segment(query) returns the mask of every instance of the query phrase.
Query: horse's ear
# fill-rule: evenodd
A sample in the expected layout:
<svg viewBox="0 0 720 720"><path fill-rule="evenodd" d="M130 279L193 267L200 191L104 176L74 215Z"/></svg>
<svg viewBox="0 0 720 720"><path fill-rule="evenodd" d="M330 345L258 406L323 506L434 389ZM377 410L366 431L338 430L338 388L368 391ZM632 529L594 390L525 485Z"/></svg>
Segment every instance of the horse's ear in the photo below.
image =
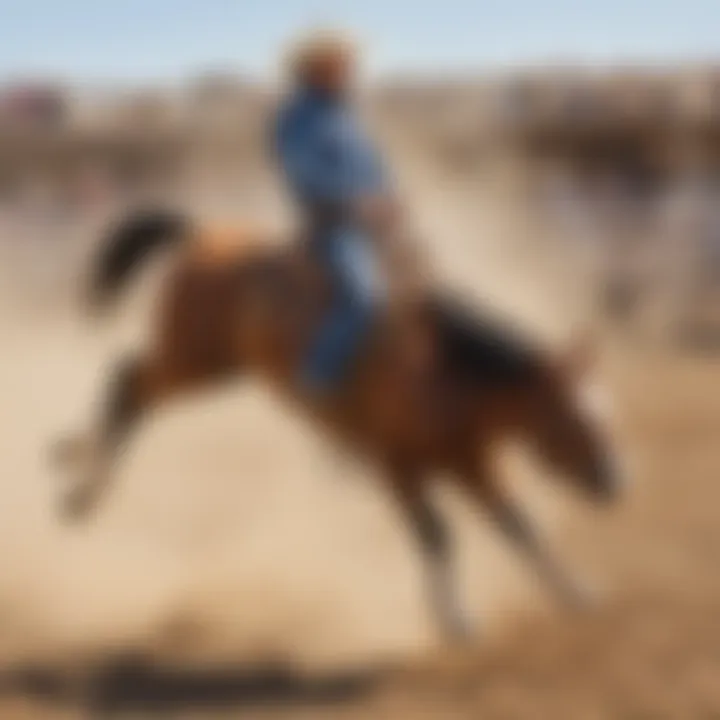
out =
<svg viewBox="0 0 720 720"><path fill-rule="evenodd" d="M584 330L573 337L568 347L562 355L560 365L561 370L568 378L580 379L589 371L594 364L597 356L597 344L595 335L590 331Z"/></svg>

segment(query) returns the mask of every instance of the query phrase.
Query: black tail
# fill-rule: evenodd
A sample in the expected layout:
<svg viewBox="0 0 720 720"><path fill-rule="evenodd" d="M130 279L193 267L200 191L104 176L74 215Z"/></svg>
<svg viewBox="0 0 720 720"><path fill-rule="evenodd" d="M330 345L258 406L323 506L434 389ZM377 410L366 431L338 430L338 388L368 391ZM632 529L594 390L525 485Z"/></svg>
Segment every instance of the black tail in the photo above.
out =
<svg viewBox="0 0 720 720"><path fill-rule="evenodd" d="M191 228L190 219L180 213L164 210L146 210L134 213L124 218L110 229L102 244L92 272L89 294L89 306L94 310L106 307L113 302L133 271L152 253L162 248L178 244L185 240Z"/></svg>

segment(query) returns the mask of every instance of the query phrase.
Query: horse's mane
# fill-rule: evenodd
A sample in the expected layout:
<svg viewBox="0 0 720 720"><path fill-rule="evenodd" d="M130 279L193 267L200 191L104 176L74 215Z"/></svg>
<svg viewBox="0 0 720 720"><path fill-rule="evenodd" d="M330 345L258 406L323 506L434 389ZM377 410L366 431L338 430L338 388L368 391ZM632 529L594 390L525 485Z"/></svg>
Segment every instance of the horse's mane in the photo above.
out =
<svg viewBox="0 0 720 720"><path fill-rule="evenodd" d="M477 310L458 298L446 293L437 293L428 298L427 305L429 316L437 332L441 360L448 371L467 380L496 383L518 383L535 378L542 363L539 348L529 339L509 324L503 324Z"/></svg>

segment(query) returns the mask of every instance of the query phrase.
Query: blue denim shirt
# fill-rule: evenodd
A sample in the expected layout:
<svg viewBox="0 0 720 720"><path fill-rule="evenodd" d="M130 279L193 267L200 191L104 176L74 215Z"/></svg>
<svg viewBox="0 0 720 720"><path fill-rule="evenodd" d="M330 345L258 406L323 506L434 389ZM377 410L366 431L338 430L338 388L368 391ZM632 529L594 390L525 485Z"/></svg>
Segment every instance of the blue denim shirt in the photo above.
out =
<svg viewBox="0 0 720 720"><path fill-rule="evenodd" d="M387 175L378 153L361 126L350 105L341 98L334 98L303 88L293 94L279 110L275 131L275 145L281 166L293 194L303 208L310 212L320 208L341 214L345 212L354 200L365 195L385 192L388 185Z"/></svg>

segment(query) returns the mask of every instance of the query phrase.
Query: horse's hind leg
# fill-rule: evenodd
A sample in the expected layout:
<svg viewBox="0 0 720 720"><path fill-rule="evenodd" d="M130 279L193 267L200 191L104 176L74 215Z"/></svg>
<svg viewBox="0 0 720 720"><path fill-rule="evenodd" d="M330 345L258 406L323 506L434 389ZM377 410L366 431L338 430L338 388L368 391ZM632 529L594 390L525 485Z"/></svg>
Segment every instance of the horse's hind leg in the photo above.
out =
<svg viewBox="0 0 720 720"><path fill-rule="evenodd" d="M96 505L111 479L113 462L132 429L151 403L155 394L154 374L151 365L140 358L127 358L122 361L113 372L103 404L100 420L95 431L88 440L86 448L79 449L74 442L59 449L65 460L73 460L81 465L80 471L62 500L61 512L67 519L80 520L87 516ZM83 455L70 459L69 455Z"/></svg>
<svg viewBox="0 0 720 720"><path fill-rule="evenodd" d="M422 477L410 470L394 468L390 476L392 481L395 495L419 544L425 565L432 607L445 633L454 638L465 638L470 635L469 623L460 611L452 566L451 539L447 525L427 496L425 484Z"/></svg>

